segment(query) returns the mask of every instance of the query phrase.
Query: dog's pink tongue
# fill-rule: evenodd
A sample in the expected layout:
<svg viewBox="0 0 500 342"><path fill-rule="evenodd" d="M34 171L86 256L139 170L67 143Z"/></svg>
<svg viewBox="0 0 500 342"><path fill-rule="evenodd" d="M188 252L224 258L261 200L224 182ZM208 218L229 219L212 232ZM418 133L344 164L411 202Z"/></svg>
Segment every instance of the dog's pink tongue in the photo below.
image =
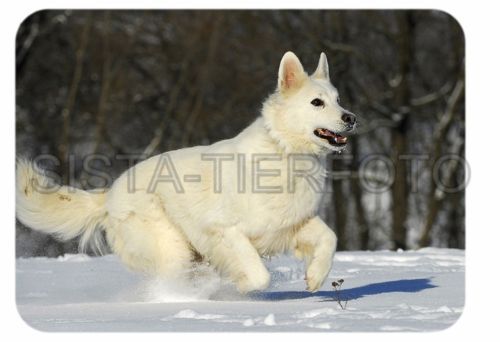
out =
<svg viewBox="0 0 500 342"><path fill-rule="evenodd" d="M346 143L347 139L347 137L341 136L339 135L335 135L335 139L336 143L342 143L340 144Z"/></svg>
<svg viewBox="0 0 500 342"><path fill-rule="evenodd" d="M336 136L336 134L327 129L322 129L321 132L323 135L335 138Z"/></svg>

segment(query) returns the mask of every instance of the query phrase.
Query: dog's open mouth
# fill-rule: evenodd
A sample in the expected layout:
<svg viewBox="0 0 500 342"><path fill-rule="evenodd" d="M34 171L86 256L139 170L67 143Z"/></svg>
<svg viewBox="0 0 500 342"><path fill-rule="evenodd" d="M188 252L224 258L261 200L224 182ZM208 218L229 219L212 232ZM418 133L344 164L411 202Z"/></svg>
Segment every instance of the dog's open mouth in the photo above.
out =
<svg viewBox="0 0 500 342"><path fill-rule="evenodd" d="M346 145L347 141L347 137L335 133L327 129L323 128L318 128L314 130L314 134L320 138L327 140L330 145L335 146L342 146Z"/></svg>

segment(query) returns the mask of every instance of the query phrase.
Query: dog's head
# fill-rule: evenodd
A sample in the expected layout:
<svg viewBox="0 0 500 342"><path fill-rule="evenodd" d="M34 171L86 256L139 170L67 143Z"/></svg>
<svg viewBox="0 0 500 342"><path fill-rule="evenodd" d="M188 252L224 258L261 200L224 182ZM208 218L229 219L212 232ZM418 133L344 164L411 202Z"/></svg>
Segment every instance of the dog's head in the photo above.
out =
<svg viewBox="0 0 500 342"><path fill-rule="evenodd" d="M318 65L315 72L309 76L304 70L300 61L294 53L288 51L283 57L280 64L278 76L278 83L276 91L264 104L264 115L266 123L282 144L296 150L318 153L343 150L347 144L348 136L353 133L356 127L356 116L342 107L339 100L339 95L336 88L330 82L328 63L325 53L321 53Z"/></svg>

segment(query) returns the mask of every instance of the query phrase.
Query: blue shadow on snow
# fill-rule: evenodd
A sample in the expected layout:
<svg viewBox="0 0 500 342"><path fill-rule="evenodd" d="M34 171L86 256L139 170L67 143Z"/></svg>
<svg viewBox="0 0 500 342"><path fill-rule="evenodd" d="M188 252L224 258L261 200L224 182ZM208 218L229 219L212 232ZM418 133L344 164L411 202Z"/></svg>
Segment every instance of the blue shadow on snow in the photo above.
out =
<svg viewBox="0 0 500 342"><path fill-rule="evenodd" d="M334 291L320 291L313 293L305 291L287 291L265 292L255 293L251 294L251 297L256 300L267 301L274 301L300 299L319 297L325 300L329 300L336 301L338 297L342 300L356 300L368 296L389 293L401 292L408 293L415 293L438 286L431 284L431 279L427 278L423 278L421 279L406 279L391 281L376 283L349 289L343 289L338 292L338 294Z"/></svg>

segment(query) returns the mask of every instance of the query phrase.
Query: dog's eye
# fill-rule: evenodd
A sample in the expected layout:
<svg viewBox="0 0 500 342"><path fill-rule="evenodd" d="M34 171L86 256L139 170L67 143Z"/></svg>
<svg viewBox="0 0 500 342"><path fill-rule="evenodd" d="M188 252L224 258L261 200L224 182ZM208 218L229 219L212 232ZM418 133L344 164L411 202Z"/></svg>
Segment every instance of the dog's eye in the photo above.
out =
<svg viewBox="0 0 500 342"><path fill-rule="evenodd" d="M317 107L322 106L324 106L324 101L318 98L316 98L311 101L311 104Z"/></svg>

